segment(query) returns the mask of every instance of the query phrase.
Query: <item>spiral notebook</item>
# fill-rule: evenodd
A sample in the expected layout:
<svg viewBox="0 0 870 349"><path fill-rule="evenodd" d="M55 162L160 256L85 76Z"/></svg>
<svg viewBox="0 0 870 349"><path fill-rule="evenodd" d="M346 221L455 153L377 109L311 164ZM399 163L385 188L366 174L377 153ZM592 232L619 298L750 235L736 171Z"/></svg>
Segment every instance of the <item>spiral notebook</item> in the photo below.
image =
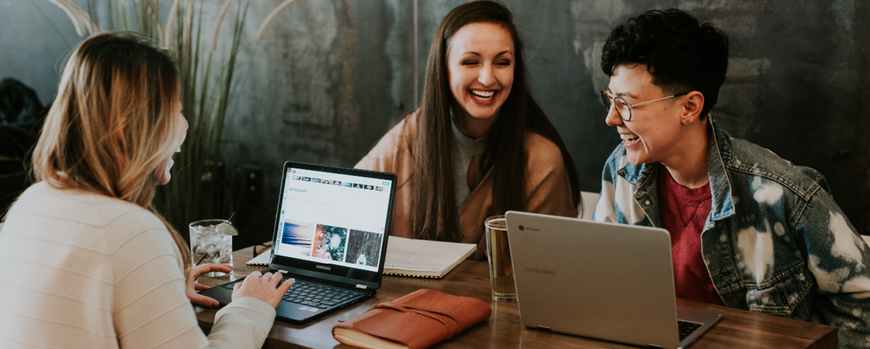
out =
<svg viewBox="0 0 870 349"><path fill-rule="evenodd" d="M411 239L389 236L387 255L385 265L385 274L390 275L435 278L441 278L476 251L476 245L468 243L458 243ZM270 254L267 250L256 257L246 262L248 266L269 266Z"/></svg>
<svg viewBox="0 0 870 349"><path fill-rule="evenodd" d="M246 265L251 266L269 266L271 254L269 249L266 249L266 250L258 255L254 258L246 262Z"/></svg>
<svg viewBox="0 0 870 349"><path fill-rule="evenodd" d="M456 266L476 251L476 244L437 241L403 238L389 235L384 271L385 275L431 278L442 278Z"/></svg>

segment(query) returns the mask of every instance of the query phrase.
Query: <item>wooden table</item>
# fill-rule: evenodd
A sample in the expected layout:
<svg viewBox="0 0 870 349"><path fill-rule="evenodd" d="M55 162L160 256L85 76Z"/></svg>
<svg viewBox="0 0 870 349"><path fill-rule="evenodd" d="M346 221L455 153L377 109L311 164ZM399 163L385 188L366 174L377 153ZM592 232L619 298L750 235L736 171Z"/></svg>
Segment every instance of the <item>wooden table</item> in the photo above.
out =
<svg viewBox="0 0 870 349"><path fill-rule="evenodd" d="M331 328L340 321L349 319L364 312L377 303L392 300L421 288L437 289L452 294L478 298L489 302L493 310L492 316L487 320L472 327L456 337L439 344L435 348L636 348L620 344L526 328L520 321L516 303L496 302L491 299L487 262L467 260L441 280L385 276L382 285L375 297L307 324L297 325L276 321L263 348L351 348L336 341L331 334ZM690 347L696 348L836 348L837 331L834 327L686 300L678 299L678 305L716 311L724 314L724 318ZM244 263L253 257L253 251L251 247L234 252L234 275L221 278L199 278L201 283L212 286L237 278L243 277L254 270L265 270L265 267L247 267ZM204 331L209 332L217 310L195 306L198 319Z"/></svg>

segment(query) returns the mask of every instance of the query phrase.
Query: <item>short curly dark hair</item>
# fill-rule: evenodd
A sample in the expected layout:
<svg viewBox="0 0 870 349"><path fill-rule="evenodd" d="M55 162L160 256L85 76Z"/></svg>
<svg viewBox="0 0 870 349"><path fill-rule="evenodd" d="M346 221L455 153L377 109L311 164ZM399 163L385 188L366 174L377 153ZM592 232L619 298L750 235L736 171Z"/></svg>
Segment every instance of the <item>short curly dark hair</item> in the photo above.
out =
<svg viewBox="0 0 870 349"><path fill-rule="evenodd" d="M691 91L699 91L704 95L705 101L701 114L702 118L706 117L717 101L720 87L724 81L727 69L729 40L725 32L709 23L700 24L696 18L683 11L676 9L663 10L651 10L629 20L613 29L602 49L601 66L604 73L612 77L614 67L623 64L646 64L652 77L653 83L668 93L679 93Z"/></svg>

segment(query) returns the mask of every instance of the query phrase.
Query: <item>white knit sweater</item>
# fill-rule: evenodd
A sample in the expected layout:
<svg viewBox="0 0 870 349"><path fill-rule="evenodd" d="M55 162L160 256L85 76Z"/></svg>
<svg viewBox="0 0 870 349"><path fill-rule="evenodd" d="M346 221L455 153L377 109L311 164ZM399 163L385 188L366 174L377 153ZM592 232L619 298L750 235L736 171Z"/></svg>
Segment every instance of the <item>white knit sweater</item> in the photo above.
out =
<svg viewBox="0 0 870 349"><path fill-rule="evenodd" d="M274 320L276 310L263 301L247 297L235 301L217 313L211 333L207 339L199 327L192 306L185 294L185 282L178 250L169 232L155 215L134 204L92 193L76 190L58 190L41 181L28 188L11 209L0 236L0 348L38 347L59 348L261 348Z"/></svg>

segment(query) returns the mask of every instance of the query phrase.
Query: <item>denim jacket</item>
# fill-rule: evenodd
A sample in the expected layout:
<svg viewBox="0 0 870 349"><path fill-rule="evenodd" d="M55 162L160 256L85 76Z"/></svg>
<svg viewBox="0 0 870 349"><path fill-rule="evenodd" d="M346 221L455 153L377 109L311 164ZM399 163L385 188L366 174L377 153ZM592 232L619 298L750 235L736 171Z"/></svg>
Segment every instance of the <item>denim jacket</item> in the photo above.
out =
<svg viewBox="0 0 870 349"><path fill-rule="evenodd" d="M807 167L796 166L764 148L746 141L734 138L719 129L710 119L711 135L708 156L708 174L712 197L712 206L700 237L702 256L715 287L724 304L731 307L831 325L839 328L839 348L870 347L870 250L834 201L824 178L819 172ZM656 182L657 164L634 165L628 161L624 147L620 144L607 160L602 175L602 187L593 218L602 221L661 227Z"/></svg>

